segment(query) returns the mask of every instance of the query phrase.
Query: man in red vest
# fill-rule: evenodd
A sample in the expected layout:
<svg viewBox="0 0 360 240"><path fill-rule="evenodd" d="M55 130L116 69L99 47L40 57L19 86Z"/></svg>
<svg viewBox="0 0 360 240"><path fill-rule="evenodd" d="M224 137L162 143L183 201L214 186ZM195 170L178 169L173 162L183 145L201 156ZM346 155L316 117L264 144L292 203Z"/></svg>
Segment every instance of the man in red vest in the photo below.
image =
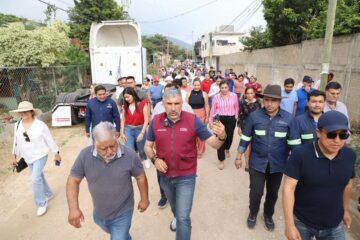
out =
<svg viewBox="0 0 360 240"><path fill-rule="evenodd" d="M195 114L182 111L182 99L180 90L172 87L165 90L163 97L164 113L155 115L149 126L145 146L145 151L149 159L151 159L156 168L160 173L160 183L170 204L174 217L170 225L170 229L176 232L176 240L191 240L191 223L190 214L192 206L195 187L196 172L197 166L197 159L196 138L199 137L202 141L206 141L210 146L216 149L220 148L226 138L225 128L219 121L215 121L211 126L213 133L212 135L207 128ZM156 144L156 153L153 149Z"/></svg>

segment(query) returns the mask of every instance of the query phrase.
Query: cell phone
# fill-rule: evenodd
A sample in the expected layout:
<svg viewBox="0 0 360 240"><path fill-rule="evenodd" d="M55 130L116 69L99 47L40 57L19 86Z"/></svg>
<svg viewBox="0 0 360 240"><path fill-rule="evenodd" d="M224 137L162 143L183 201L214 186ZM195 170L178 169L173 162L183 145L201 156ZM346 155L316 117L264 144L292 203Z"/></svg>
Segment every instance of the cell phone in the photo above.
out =
<svg viewBox="0 0 360 240"><path fill-rule="evenodd" d="M62 161L57 160L53 161L55 162L55 166L60 166L61 162Z"/></svg>
<svg viewBox="0 0 360 240"><path fill-rule="evenodd" d="M220 122L220 118L219 114L216 114L213 118L213 122L215 123L216 122Z"/></svg>

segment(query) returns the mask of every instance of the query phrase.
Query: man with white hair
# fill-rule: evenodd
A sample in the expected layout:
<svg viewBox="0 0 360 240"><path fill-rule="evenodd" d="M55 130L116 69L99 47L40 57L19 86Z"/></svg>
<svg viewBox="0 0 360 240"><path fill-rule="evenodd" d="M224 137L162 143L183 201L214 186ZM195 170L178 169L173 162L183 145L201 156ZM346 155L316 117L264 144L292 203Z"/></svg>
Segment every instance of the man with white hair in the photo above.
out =
<svg viewBox="0 0 360 240"><path fill-rule="evenodd" d="M81 228L81 221L84 221L84 216L80 209L78 200L80 183L84 177L86 177L90 193L92 197L94 207L93 216L95 223L100 226L103 230L111 235L111 239L131 240L129 232L133 213L134 203L134 195L131 177L135 177L140 194L140 199L137 208L140 212L144 212L149 205L147 179L140 160L137 154L129 148L119 143L116 137L114 125L109 122L100 122L93 130L94 145L87 147L80 152L71 170L67 183L66 192L69 210L68 222L76 228Z"/></svg>

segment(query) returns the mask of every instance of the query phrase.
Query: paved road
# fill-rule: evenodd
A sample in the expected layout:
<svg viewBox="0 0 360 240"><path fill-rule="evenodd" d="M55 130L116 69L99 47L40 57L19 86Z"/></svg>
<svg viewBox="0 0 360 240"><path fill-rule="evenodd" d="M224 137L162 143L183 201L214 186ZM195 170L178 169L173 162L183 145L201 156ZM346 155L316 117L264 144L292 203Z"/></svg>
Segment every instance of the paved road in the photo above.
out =
<svg viewBox="0 0 360 240"><path fill-rule="evenodd" d="M55 167L52 161L49 161L45 169L45 173L49 182L55 193L55 198L50 201L47 214L41 217L36 217L31 192L30 174L28 170L20 174L14 174L8 171L5 159L9 159L10 155L9 144L0 147L0 155L2 159L0 165L0 185L1 189L0 202L0 239L8 240L19 239L53 240L74 239L95 240L108 239L107 235L100 230L92 221L92 203L87 188L86 180L82 182L80 193L80 204L85 216L85 221L81 229L75 229L67 223L67 216L68 212L65 194L65 185L68 174L74 160L80 149L87 145L87 140L84 136L83 127L79 125L71 128L51 129L57 143L62 146L61 151L63 162L60 167ZM197 181L192 214L192 240L230 240L252 239L256 240L273 239L285 239L283 234L284 222L279 198L274 217L277 229L271 234L264 229L262 218L258 218L258 224L254 230L247 230L245 222L248 212L248 189L249 181L248 174L241 170L235 170L233 163L233 157L226 160L223 172L216 168L216 151L211 149L207 146L206 154L199 160ZM169 224L172 218L170 208L158 209L157 204L159 197L155 168L145 170L148 178L151 205L145 213L134 212L131 233L134 240L162 240L175 239L175 234L169 230ZM231 152L233 156L240 137L236 136ZM135 198L138 202L137 188ZM348 239L355 239L349 236Z"/></svg>

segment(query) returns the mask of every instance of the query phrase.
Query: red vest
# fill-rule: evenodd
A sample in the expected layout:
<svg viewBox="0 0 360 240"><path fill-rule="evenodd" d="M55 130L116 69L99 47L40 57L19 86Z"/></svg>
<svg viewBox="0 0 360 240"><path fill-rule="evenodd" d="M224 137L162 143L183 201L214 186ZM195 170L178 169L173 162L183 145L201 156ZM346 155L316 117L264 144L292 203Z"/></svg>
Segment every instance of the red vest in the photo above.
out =
<svg viewBox="0 0 360 240"><path fill-rule="evenodd" d="M174 124L170 121L168 121L169 125L165 123L166 113L156 115L153 119L153 130L155 138L156 152L157 156L165 161L168 167L167 171L164 175L169 177L188 176L196 173L197 163L196 135L195 128L195 116L194 114L182 111L181 113L180 120Z"/></svg>

